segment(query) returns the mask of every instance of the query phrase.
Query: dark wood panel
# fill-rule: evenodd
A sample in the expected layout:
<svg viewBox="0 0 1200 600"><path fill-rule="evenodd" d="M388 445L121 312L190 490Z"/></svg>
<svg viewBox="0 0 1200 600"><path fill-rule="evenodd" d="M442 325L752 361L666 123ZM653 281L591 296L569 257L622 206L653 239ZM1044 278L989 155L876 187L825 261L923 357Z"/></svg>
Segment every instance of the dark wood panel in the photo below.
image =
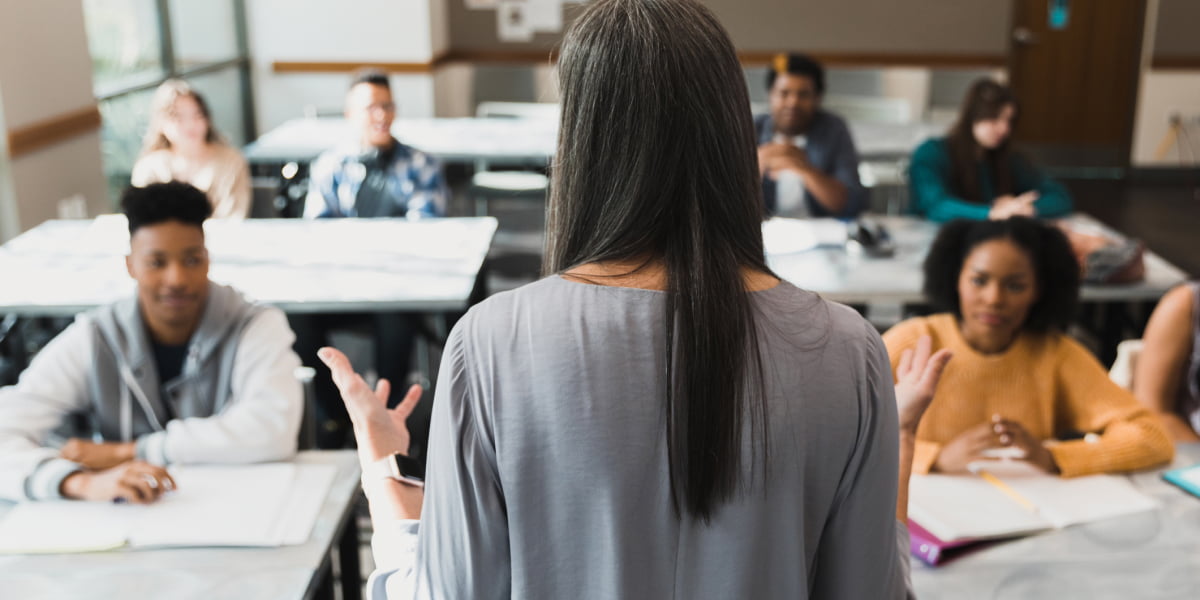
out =
<svg viewBox="0 0 1200 600"><path fill-rule="evenodd" d="M1132 133L1146 1L1142 0L1071 0L1069 23L1064 29L1052 30L1048 24L1048 0L1015 0L1013 28L1024 28L1032 38L1028 43L1012 42L1010 57L1010 82L1022 105L1015 137L1024 142L1062 146L1115 147L1119 155L1127 156Z"/></svg>

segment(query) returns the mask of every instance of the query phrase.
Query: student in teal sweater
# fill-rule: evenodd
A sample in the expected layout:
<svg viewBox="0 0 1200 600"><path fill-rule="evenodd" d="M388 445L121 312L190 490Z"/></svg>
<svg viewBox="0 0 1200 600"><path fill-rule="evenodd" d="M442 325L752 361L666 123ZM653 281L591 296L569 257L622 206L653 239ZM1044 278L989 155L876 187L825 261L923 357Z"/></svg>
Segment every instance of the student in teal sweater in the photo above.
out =
<svg viewBox="0 0 1200 600"><path fill-rule="evenodd" d="M944 138L926 140L913 154L910 169L910 190L916 212L932 221L943 222L958 218L977 219L1004 219L1014 215L1052 217L1070 213L1072 203L1065 189L1058 183L1046 176L1011 148L1010 136L1017 113L1017 102L1008 88L989 79L980 79L970 86L958 120Z"/></svg>

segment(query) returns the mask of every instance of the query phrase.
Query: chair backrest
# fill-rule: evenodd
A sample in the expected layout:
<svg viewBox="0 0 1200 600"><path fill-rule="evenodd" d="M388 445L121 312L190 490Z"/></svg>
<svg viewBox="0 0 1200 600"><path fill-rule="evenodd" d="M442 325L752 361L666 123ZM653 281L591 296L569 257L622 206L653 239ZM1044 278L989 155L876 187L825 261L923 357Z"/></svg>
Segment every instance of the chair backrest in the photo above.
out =
<svg viewBox="0 0 1200 600"><path fill-rule="evenodd" d="M1118 344L1116 358L1109 372L1110 379L1125 389L1132 391L1133 377L1137 360L1144 347L1143 340L1139 339L1124 340Z"/></svg>
<svg viewBox="0 0 1200 600"><path fill-rule="evenodd" d="M521 118L555 120L559 118L561 109L558 103L518 102L489 102L480 102L477 107L476 116L482 118Z"/></svg>
<svg viewBox="0 0 1200 600"><path fill-rule="evenodd" d="M316 405L317 401L313 382L316 372L314 368L302 366L294 369L293 376L302 384L304 402L301 426L298 433L298 450L316 449L316 443L317 414Z"/></svg>

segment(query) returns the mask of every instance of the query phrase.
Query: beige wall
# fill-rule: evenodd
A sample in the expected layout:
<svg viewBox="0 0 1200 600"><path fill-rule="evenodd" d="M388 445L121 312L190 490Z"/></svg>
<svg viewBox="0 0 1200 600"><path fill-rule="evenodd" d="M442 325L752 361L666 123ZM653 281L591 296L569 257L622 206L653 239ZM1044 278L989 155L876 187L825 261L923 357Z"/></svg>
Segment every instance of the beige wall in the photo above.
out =
<svg viewBox="0 0 1200 600"><path fill-rule="evenodd" d="M5 143L10 132L93 106L91 64L83 21L82 3L78 0L42 0L35 2L4 0L0 2L0 91L3 110L0 132ZM0 236L4 239L56 216L60 200L79 195L85 198L89 216L108 209L98 132L90 132L13 158L7 150L0 154L0 176L7 181L0 181Z"/></svg>
<svg viewBox="0 0 1200 600"><path fill-rule="evenodd" d="M800 49L817 52L845 52L948 53L1004 55L1007 51L1007 30L1011 15L1010 3L1002 0L708 0L704 3L711 8L729 31L736 46L743 51L775 51L783 49ZM460 0L450 2L450 43L453 50L486 51L542 50L553 47L561 36L554 34L538 34L531 43L502 43L497 40L495 11L489 10L471 10ZM565 19L569 24L580 5L566 5Z"/></svg>
<svg viewBox="0 0 1200 600"><path fill-rule="evenodd" d="M446 46L445 6L461 0L251 0L247 4L248 38L252 62L257 123L261 134L288 120L302 116L310 109L320 113L340 113L350 76L346 73L275 73L272 62L431 62L439 46ZM401 117L428 117L434 114L434 76L427 74L395 74L390 79Z"/></svg>

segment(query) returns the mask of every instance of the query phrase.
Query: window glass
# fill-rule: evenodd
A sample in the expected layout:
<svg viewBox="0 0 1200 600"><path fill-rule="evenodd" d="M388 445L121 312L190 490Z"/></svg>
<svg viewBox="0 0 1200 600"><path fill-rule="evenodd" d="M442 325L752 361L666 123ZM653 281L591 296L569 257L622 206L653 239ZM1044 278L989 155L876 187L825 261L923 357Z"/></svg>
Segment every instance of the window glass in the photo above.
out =
<svg viewBox="0 0 1200 600"><path fill-rule="evenodd" d="M155 0L84 0L85 23L93 66L95 92L97 96L105 96L124 88L132 87L159 79L164 75L162 60L162 41L159 33L158 12Z"/></svg>
<svg viewBox="0 0 1200 600"><path fill-rule="evenodd" d="M238 57L238 50L235 11L232 0L170 0L168 5L176 70L185 72L197 66L228 61Z"/></svg>

